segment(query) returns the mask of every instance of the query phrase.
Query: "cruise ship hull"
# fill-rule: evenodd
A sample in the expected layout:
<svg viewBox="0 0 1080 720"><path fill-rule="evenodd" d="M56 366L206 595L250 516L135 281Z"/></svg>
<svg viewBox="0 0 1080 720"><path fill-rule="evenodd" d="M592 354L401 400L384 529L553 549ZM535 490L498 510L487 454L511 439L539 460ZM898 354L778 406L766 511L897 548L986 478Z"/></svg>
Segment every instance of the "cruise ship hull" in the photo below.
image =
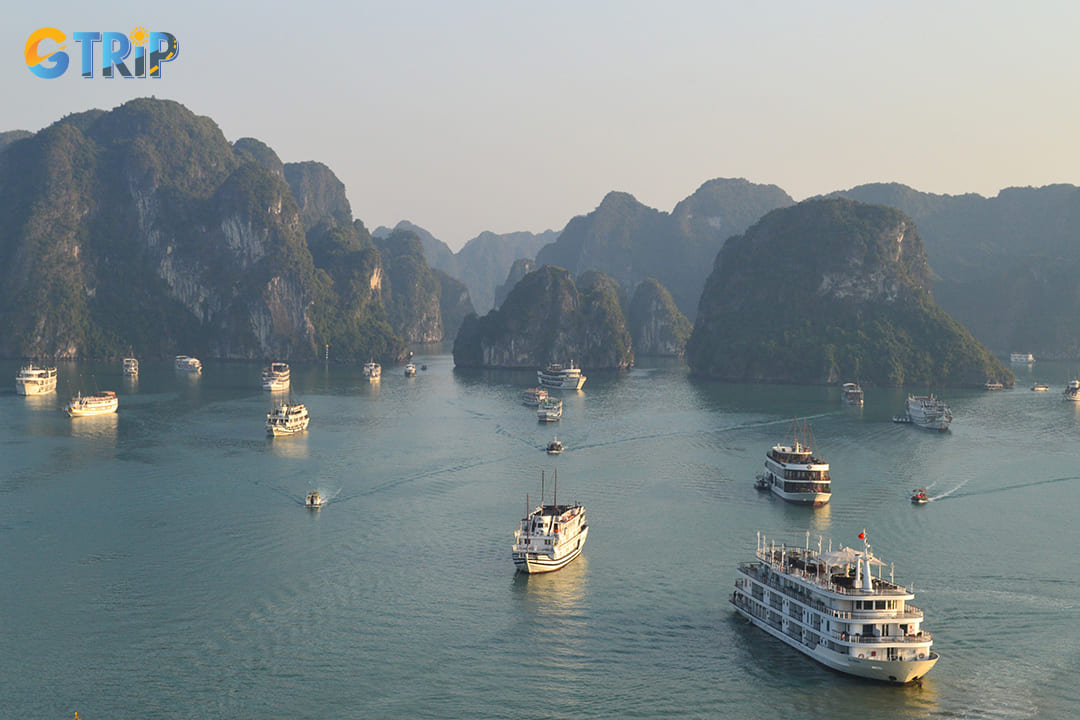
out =
<svg viewBox="0 0 1080 720"><path fill-rule="evenodd" d="M55 392L56 388L55 381L50 385L46 384L30 383L16 382L16 393L23 396L36 395L42 395Z"/></svg>
<svg viewBox="0 0 1080 720"><path fill-rule="evenodd" d="M514 552L513 561L518 572L533 574L556 571L567 565L580 555L584 547L588 532L588 527L585 527L578 537L579 542L573 551L568 552L565 556L554 558L549 555L534 553Z"/></svg>
<svg viewBox="0 0 1080 720"><path fill-rule="evenodd" d="M924 677L936 663L939 657L937 653L930 651L924 659L888 661L875 658L862 658L843 655L829 650L820 645L811 649L749 613L732 599L732 605L738 613L759 628L767 632L772 636L824 665L840 672L887 683L904 684L912 683Z"/></svg>

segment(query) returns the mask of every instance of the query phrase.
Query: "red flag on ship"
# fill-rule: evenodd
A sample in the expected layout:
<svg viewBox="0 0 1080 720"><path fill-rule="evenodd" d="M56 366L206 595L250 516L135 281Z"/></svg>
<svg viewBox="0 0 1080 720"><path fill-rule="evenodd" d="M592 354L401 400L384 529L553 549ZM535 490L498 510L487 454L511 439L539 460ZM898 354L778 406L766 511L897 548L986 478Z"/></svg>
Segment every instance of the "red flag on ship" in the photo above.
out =
<svg viewBox="0 0 1080 720"><path fill-rule="evenodd" d="M860 533L858 536L859 539L865 539L865 531L861 532Z"/></svg>

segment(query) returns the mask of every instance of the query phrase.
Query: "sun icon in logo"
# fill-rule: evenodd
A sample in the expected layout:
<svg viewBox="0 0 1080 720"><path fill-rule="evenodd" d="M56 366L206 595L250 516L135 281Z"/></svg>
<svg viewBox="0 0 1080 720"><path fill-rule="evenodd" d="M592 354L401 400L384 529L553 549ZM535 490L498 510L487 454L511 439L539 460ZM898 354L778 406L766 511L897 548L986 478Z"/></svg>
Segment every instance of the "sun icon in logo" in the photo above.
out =
<svg viewBox="0 0 1080 720"><path fill-rule="evenodd" d="M137 26L129 33L129 37L132 43L139 46L146 45L148 38L148 33L145 28L141 26Z"/></svg>

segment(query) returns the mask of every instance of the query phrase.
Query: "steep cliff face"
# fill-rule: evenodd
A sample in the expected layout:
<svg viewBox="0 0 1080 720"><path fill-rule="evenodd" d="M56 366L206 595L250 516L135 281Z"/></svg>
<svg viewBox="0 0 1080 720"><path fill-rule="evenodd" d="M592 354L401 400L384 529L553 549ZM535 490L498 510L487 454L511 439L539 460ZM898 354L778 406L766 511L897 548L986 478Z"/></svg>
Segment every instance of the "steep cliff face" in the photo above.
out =
<svg viewBox="0 0 1080 720"><path fill-rule="evenodd" d="M610 279L596 273L584 280L584 292L580 292L566 269L545 266L525 276L515 287L500 309L493 310L483 317L468 316L459 331L454 346L455 365L466 367L507 368L542 366L552 362L568 363L572 361L584 368L623 368L632 362L628 334L619 307L616 287Z"/></svg>
<svg viewBox="0 0 1080 720"><path fill-rule="evenodd" d="M439 302L441 311L443 332L440 341L447 341L455 337L462 324L467 316L475 313L468 289L463 283L441 271L434 269L432 271L440 286L440 298Z"/></svg>
<svg viewBox="0 0 1080 720"><path fill-rule="evenodd" d="M438 281L424 259L421 241L414 233L407 231L396 231L387 238L375 242L382 256L386 274L383 284L382 297L390 324L410 343L431 343L443 340L443 327L440 302L441 288Z"/></svg>
<svg viewBox="0 0 1080 720"><path fill-rule="evenodd" d="M0 354L10 356L104 357L134 351L145 357L195 352L209 357L302 359L315 356L317 327L351 334L366 346L356 348L365 357L379 349L394 357L405 352L369 299L381 271L377 257L366 259L346 205L335 203L333 184L316 167L304 175L323 179L323 183L307 182L306 214L303 218L276 154L260 142L246 138L231 147L212 120L195 116L177 103L142 98L108 112L92 111L70 116L31 137L12 142L0 156ZM320 252L355 283L338 286L329 272L315 267L305 236L305 221L327 230ZM354 304L342 289L356 289L366 297ZM363 309L360 320L341 308ZM343 326L368 323L368 330Z"/></svg>
<svg viewBox="0 0 1080 720"><path fill-rule="evenodd" d="M499 308L516 285L522 279L529 273L536 269L536 264L534 260L527 258L518 258L512 265L509 271L505 282L497 287L495 291L494 307Z"/></svg>
<svg viewBox="0 0 1080 720"><path fill-rule="evenodd" d="M745 233L726 242L704 290L686 356L694 373L725 379L810 383L836 382L851 378L878 385L929 384L981 384L989 378L1012 384L1012 374L960 326L935 305L930 294L930 273L922 243L912 221L897 210L840 200L814 200L770 213Z"/></svg>
<svg viewBox="0 0 1080 720"><path fill-rule="evenodd" d="M629 315L629 327L636 356L665 356L680 357L684 354L686 344L692 329L690 322L678 309L668 291L656 279L649 278L638 285L630 304Z"/></svg>

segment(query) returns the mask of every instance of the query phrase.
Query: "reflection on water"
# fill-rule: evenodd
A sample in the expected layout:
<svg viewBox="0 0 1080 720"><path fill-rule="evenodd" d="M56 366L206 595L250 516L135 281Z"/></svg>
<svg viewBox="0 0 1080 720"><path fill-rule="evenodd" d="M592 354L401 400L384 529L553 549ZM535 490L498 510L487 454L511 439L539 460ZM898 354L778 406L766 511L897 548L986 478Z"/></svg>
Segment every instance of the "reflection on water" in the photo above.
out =
<svg viewBox="0 0 1080 720"><path fill-rule="evenodd" d="M71 431L72 437L89 440L98 443L107 442L112 445L116 443L118 423L118 413L107 413L109 414L71 418Z"/></svg>
<svg viewBox="0 0 1080 720"><path fill-rule="evenodd" d="M309 458L308 431L289 436L267 437L267 443L272 454L282 458L305 459Z"/></svg>
<svg viewBox="0 0 1080 720"><path fill-rule="evenodd" d="M547 677L537 678L538 682L556 687L565 682L572 682L577 674L586 664L587 648L584 643L590 619L590 612L586 591L588 564L584 554L559 571L537 574L515 573L512 590L516 606L521 611L520 624L515 633L524 641L522 647L530 648L535 654L536 667L542 668Z"/></svg>
<svg viewBox="0 0 1080 720"><path fill-rule="evenodd" d="M38 412L46 412L48 411L61 410L57 392L52 392L47 394L19 396L23 401L26 408Z"/></svg>

